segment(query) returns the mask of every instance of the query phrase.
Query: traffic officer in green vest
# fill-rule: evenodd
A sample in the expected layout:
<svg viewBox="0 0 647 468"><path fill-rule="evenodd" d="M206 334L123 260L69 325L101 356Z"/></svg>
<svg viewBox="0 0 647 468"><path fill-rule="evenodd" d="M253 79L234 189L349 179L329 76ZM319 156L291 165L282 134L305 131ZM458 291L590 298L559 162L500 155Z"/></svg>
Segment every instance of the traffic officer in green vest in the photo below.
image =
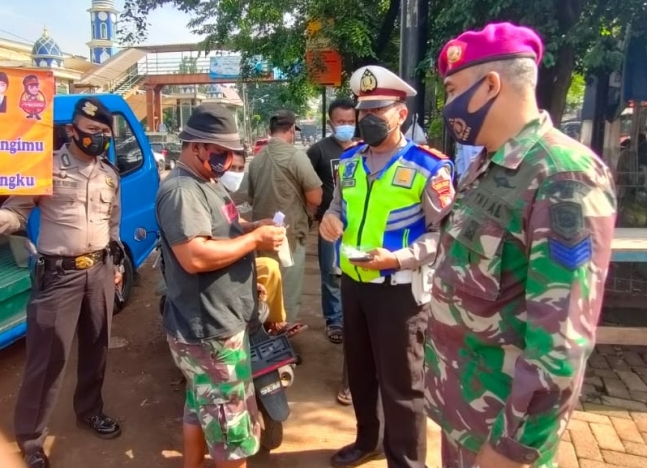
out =
<svg viewBox="0 0 647 468"><path fill-rule="evenodd" d="M351 88L357 96L359 115L358 127L363 142L345 152L340 159L339 176L333 200L320 225L320 233L325 240L337 242L340 267L342 271L341 296L344 319L344 343L348 366L350 389L357 421L357 440L335 453L331 460L334 467L357 466L384 453L390 468L424 468L426 453L426 419L424 411L424 389L423 358L425 334L428 319L429 283L426 273L435 258L440 222L450 209L454 196L451 162L441 153L409 142L399 130L409 114L404 100L416 94L415 90L389 70L375 65L359 68L351 77Z"/></svg>

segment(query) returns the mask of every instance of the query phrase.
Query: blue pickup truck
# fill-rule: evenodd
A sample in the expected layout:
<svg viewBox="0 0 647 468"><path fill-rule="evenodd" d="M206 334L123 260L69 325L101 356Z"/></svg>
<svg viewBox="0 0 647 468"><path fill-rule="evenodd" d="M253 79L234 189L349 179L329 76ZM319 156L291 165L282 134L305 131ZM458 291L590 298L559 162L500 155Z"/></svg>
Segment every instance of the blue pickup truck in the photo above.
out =
<svg viewBox="0 0 647 468"><path fill-rule="evenodd" d="M96 94L91 96L100 99L115 116L114 132L114 142L109 151L109 158L119 170L121 177L121 200L122 206L121 239L127 251L124 279L121 294L126 302L133 286L135 272L155 248L156 236L142 236L137 233L158 231L155 215L155 199L160 180L157 165L147 137L135 115L122 97L108 94ZM31 292L30 272L15 254L15 241L0 235L0 350L21 338L26 334L26 308ZM74 106L85 95L57 95L54 100L54 148L58 149L68 141L64 126L71 122ZM26 233L16 233L26 235L36 245L40 224L39 210L35 209L30 217ZM7 197L0 197L1 205ZM13 254L10 244L14 244Z"/></svg>

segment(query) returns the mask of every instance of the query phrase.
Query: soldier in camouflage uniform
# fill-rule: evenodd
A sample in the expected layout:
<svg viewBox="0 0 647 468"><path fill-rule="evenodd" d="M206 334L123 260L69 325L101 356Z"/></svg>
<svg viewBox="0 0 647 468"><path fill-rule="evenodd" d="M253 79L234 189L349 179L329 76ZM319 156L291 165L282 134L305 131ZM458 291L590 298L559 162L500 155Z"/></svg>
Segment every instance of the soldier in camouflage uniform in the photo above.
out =
<svg viewBox="0 0 647 468"><path fill-rule="evenodd" d="M532 30L507 23L489 25L482 31L465 33L445 45L438 60L448 97L444 115L456 140L461 144L486 146L459 181L457 197L450 215L443 222L433 284L431 310L425 353L426 369L426 402L429 416L441 426L443 468L555 467L558 445L579 396L587 358L592 350L604 292L616 214L616 200L611 174L603 162L587 148L555 129L547 113L538 110L536 100L537 67L542 57L542 41Z"/></svg>

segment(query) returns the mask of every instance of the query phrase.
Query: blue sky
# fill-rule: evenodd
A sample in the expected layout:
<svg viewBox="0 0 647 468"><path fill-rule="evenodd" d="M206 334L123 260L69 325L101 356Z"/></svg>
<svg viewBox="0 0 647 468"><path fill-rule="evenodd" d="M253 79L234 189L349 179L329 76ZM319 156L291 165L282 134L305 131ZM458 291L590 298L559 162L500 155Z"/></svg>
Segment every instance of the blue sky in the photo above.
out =
<svg viewBox="0 0 647 468"><path fill-rule="evenodd" d="M90 15L86 10L91 7L91 0L29 0L21 2L17 0L0 0L0 37L13 40L32 43L41 36L45 25L50 34L64 52L89 57L89 51L86 44L90 39ZM147 44L161 44L194 42L201 39L187 31L186 25L190 18L185 14L169 6L154 11L149 17L150 24ZM124 0L115 0L115 7L122 11ZM23 7L30 4L29 8Z"/></svg>

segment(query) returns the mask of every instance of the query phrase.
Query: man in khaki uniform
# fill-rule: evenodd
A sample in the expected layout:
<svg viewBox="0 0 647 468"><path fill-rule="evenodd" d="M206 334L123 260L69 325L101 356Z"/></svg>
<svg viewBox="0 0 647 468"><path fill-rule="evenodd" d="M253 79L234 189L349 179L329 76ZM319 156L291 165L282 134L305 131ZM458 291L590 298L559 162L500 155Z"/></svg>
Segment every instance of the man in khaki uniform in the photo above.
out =
<svg viewBox="0 0 647 468"><path fill-rule="evenodd" d="M117 169L102 156L109 147L112 137L113 116L97 99L81 99L76 106L72 123L67 128L71 143L54 153L54 188L52 196L31 197L25 196L11 196L0 210L0 234L8 234L24 228L32 210L38 206L41 212L41 228L37 249L39 254L33 258L32 295L27 311L27 359L23 383L19 392L14 421L17 440L29 468L48 468L50 463L42 450L48 424L61 386L75 331L78 325L78 381L74 399L74 408L79 426L88 429L102 439L120 436L121 430L117 422L103 414L102 387L104 379L115 288L121 281L121 264L124 252L119 240L120 206L120 183Z"/></svg>
<svg viewBox="0 0 647 468"><path fill-rule="evenodd" d="M278 111L270 118L270 142L250 161L248 195L253 208L252 215L253 221L272 219L277 211L284 212L287 229L287 236L294 265L286 268L282 268L284 299L288 322L293 325L299 313L305 268L306 249L305 245L309 227L308 206L315 208L322 203L322 183L305 153L294 146L296 131L300 130L296 124L296 116L290 111ZM259 252L259 256L270 256L277 259L276 252ZM292 332L298 332L301 327L292 327Z"/></svg>

